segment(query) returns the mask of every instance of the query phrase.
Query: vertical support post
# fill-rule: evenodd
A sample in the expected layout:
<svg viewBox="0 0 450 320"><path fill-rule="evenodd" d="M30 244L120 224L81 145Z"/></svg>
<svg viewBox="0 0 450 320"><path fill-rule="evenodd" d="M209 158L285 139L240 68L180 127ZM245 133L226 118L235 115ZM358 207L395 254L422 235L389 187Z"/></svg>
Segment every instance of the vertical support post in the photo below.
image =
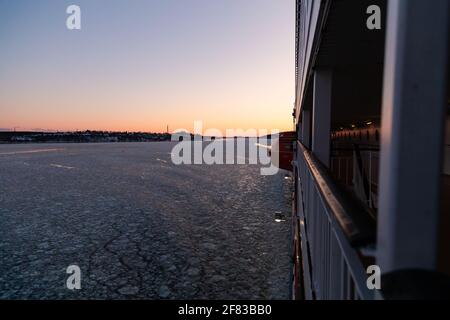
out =
<svg viewBox="0 0 450 320"><path fill-rule="evenodd" d="M310 144L311 138L311 111L309 110L303 110L302 113L302 142L305 147L309 149L311 148L311 142Z"/></svg>
<svg viewBox="0 0 450 320"><path fill-rule="evenodd" d="M298 141L302 141L303 140L302 137L302 129L303 125L300 121L300 123L298 123L296 127L297 139Z"/></svg>
<svg viewBox="0 0 450 320"><path fill-rule="evenodd" d="M437 237L439 218L439 204L445 109L446 103L446 69L448 53L449 0L426 1L420 0L389 0L382 122L380 185L378 227L377 262L383 273L406 268L432 269L436 268L437 250Z"/></svg>
<svg viewBox="0 0 450 320"><path fill-rule="evenodd" d="M329 167L330 163L330 145L331 123L331 112L332 90L332 74L331 70L325 69L316 69L314 77L313 109L312 132L313 130L312 139L312 151L316 156L325 166Z"/></svg>

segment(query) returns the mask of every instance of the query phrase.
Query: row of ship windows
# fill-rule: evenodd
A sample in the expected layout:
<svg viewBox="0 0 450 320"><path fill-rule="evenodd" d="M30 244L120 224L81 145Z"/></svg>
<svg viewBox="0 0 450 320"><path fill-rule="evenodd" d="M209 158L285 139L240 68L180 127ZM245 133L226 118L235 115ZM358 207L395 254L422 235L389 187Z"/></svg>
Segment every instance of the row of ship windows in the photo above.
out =
<svg viewBox="0 0 450 320"><path fill-rule="evenodd" d="M368 130L364 130L367 132L363 132L363 130L359 130L361 131L345 132L337 132L332 134L332 138L335 139L341 139L352 140L356 139L363 140L364 137L367 141L374 140L377 142L381 141L380 140L380 135L379 130L375 130L371 132Z"/></svg>

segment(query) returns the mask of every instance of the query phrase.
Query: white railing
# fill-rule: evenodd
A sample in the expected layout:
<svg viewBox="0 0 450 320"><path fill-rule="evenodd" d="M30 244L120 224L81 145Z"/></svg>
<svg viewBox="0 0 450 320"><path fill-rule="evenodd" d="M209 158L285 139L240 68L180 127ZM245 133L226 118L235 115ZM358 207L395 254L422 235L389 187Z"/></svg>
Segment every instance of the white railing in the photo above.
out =
<svg viewBox="0 0 450 320"><path fill-rule="evenodd" d="M367 276L365 268L360 258L360 247L369 244L374 240L375 230L369 219L360 210L357 204L352 204L344 197L340 196L338 191L319 162L299 143L297 148L298 192L297 210L300 221L300 232L304 287L305 299L324 299L341 300L374 299L373 292L368 289L366 284ZM350 211L357 214L354 218Z"/></svg>
<svg viewBox="0 0 450 320"><path fill-rule="evenodd" d="M333 172L336 178L343 183L348 186L353 186L353 164L354 160L353 156L346 156L332 157L330 166L331 172Z"/></svg>
<svg viewBox="0 0 450 320"><path fill-rule="evenodd" d="M375 149L365 148L362 146L363 150L361 150L359 154L362 160L362 169L355 165L356 160L354 151L351 155L337 155L331 157L330 166L330 171L335 179L346 186L352 188L358 195L364 194L361 200L366 202L367 207L376 211L377 207L378 192L379 156L379 150ZM355 186L355 174L358 170L362 170L359 173L361 179L364 178L367 183L367 190L358 190L361 186L357 184Z"/></svg>

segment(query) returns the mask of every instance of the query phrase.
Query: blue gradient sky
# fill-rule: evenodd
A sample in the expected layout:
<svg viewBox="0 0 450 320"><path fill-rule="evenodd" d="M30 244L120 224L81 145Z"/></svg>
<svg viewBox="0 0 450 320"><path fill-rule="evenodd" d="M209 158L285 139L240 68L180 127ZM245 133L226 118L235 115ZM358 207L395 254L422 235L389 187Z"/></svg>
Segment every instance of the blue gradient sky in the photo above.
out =
<svg viewBox="0 0 450 320"><path fill-rule="evenodd" d="M66 130L81 129L163 131L168 123L171 129L184 128L191 130L194 120L203 120L206 127L224 128L266 128L291 129L291 113L294 96L294 43L295 7L294 0L7 0L0 0L0 128L43 129ZM82 12L82 31L70 31L66 29L66 8L71 4L80 5Z"/></svg>

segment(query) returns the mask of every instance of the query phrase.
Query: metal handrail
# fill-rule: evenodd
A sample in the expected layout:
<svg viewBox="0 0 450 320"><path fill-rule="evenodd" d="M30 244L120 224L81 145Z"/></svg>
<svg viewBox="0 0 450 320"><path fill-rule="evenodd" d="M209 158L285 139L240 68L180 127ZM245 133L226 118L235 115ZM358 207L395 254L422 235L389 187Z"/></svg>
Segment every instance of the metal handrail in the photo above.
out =
<svg viewBox="0 0 450 320"><path fill-rule="evenodd" d="M374 298L374 292L367 287L367 282L366 264L371 261L375 242L375 222L363 205L339 188L328 171L313 154L300 143L297 144L296 171L298 175L298 188L297 215L299 220L303 277L303 286L306 299L341 299L352 300L359 299L370 300Z"/></svg>
<svg viewBox="0 0 450 320"><path fill-rule="evenodd" d="M376 222L368 211L364 206L340 189L331 177L327 170L301 142L298 142L298 148L303 155L306 163L309 169L312 174L325 203L330 211L336 219L352 247L363 246L376 243Z"/></svg>

